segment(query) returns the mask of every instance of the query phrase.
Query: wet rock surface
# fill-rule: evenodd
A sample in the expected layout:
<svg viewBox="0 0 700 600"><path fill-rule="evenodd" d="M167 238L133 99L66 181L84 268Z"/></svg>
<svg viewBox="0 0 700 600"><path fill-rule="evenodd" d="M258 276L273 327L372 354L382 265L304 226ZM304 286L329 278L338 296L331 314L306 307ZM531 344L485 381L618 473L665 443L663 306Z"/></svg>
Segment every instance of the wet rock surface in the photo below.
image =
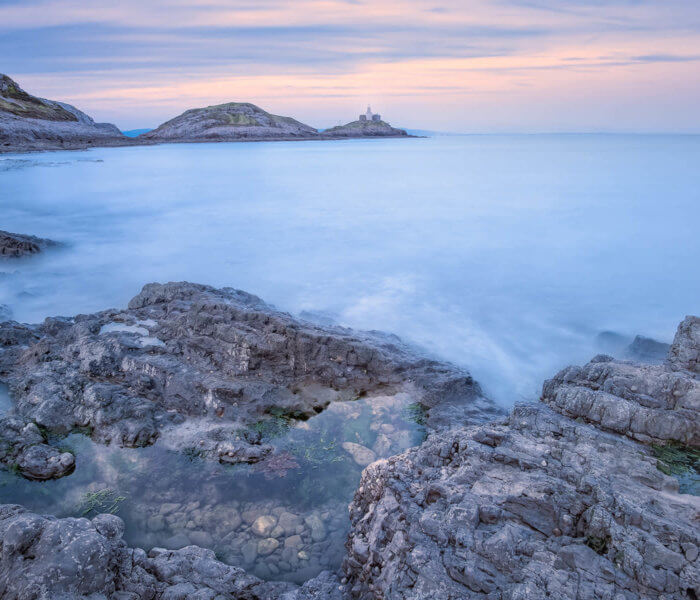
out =
<svg viewBox="0 0 700 600"><path fill-rule="evenodd" d="M569 367L544 384L543 404L518 405L506 419L483 426L461 427L432 436L420 447L368 466L351 506L351 525L344 568L350 598L522 599L554 598L627 600L644 598L693 599L700 595L700 572L698 563L700 500L696 495L680 494L678 480L666 474L672 471L656 457L655 448L632 440L681 444L697 449L700 424L695 367L698 349L698 319L690 316L681 324L666 365L658 367L620 362L601 356L584 367Z"/></svg>
<svg viewBox="0 0 700 600"><path fill-rule="evenodd" d="M332 597L319 595L338 585L329 573L325 573L304 588L285 583L264 582L240 569L221 563L210 550L189 546L178 550L154 549L147 555L143 550L128 548L122 539L123 523L117 516L104 514L91 519L58 519L34 515L15 505L2 505L0 509L0 538L2 542L2 560L0 564L0 595L7 600L31 600L65 598L109 598L115 600L174 599L197 598L202 599L225 598L260 600L283 598L287 600L301 600Z"/></svg>
<svg viewBox="0 0 700 600"><path fill-rule="evenodd" d="M53 435L65 435L77 429L88 431L96 441L134 447L149 445L160 437L163 444L178 450L189 449L201 457L232 463L256 463L269 456L272 448L260 433L278 418L301 421L321 412L333 401L352 400L368 394L408 393L426 410L426 421L435 428L459 415L478 423L500 413L466 371L421 357L393 336L316 326L277 311L255 296L232 289L220 290L190 283L150 284L128 304L130 308L68 318L50 318L37 327L8 322L0 325L0 379L9 385L18 417L35 423Z"/></svg>
<svg viewBox="0 0 700 600"><path fill-rule="evenodd" d="M46 443L46 439L35 423L10 416L0 417L0 464L9 469L15 471L28 479L37 480L44 480L61 477L72 472L75 465L74 457L71 453L62 451Z"/></svg>
<svg viewBox="0 0 700 600"><path fill-rule="evenodd" d="M112 514L86 519L42 517L14 505L0 506L0 594L4 598L162 598L357 599L482 598L493 600L556 598L583 600L692 599L699 597L700 497L684 492L664 449L696 456L700 428L697 372L700 320L692 316L682 322L664 365L645 365L598 356L585 366L565 369L543 385L542 403L519 405L507 416L479 425L490 410L472 380L456 377L453 367L418 361L392 338L337 330L309 355L319 329L272 310L256 298L234 291L173 284L149 286L122 312L110 311L73 320L51 320L35 328L16 325L1 329L3 378L9 377L20 416L23 402L37 397L29 373L41 366L39 349L62 348L48 373L78 373L91 386L111 379L123 394L133 393L112 365L134 362L131 351L146 361L165 352L191 358L167 372L233 376L245 391L235 396L240 413L258 415L260 400L241 373L260 372L262 381L277 385L274 401L283 403L292 385L303 399L294 410L314 409L325 390L363 392L389 411L400 394L423 400L429 436L421 446L367 465L352 503L342 573L319 572L333 547L344 518L330 505L303 515L277 502L250 502L224 507L204 501L185 505L162 497L158 512L144 504L142 529L154 532L179 527L167 545L146 552L123 542L124 522ZM181 407L184 395L169 397L165 383L157 384L160 396L144 396L154 406L153 429L163 438L188 421L212 417L202 411L220 406L204 401L192 415ZM374 442L340 447L354 463L401 447L387 422L372 423ZM267 581L292 562L318 561L304 585ZM213 542L202 524L210 518L237 532L215 552L198 547ZM349 359L370 339L375 353L365 360ZM185 420L180 425L159 417L163 405ZM339 402L349 416L359 403ZM226 551L245 567L228 566ZM96 418L96 439L117 438L104 435ZM210 388L200 391L208 400L217 398ZM460 393L469 408L459 410Z"/></svg>
<svg viewBox="0 0 700 600"><path fill-rule="evenodd" d="M29 235L11 233L4 231L0 231L0 258L19 258L25 256L37 254L47 247L57 245L52 240L44 239ZM0 322L11 315L9 308L4 305L0 305Z"/></svg>

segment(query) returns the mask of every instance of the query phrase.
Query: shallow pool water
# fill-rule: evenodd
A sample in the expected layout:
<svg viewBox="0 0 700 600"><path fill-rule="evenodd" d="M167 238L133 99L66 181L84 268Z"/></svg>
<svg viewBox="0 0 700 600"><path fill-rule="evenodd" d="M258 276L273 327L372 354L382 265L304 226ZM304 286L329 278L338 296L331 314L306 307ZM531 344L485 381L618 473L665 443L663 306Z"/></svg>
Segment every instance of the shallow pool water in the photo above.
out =
<svg viewBox="0 0 700 600"><path fill-rule="evenodd" d="M339 568L349 525L347 507L358 484L363 466L376 458L387 457L419 443L424 436L420 411L405 395L332 403L322 414L302 423L274 422L265 425L265 434L276 449L271 459L256 465L227 466L200 458L195 447L182 453L168 450L158 445L133 450L97 444L77 433L54 443L76 454L76 472L56 481L30 482L8 472L0 472L0 503L19 503L32 510L62 516L93 516L101 512L114 512L126 521L125 541L148 550L155 546L176 548L193 543L214 550L222 561L246 568L260 577L302 582L326 568Z"/></svg>
<svg viewBox="0 0 700 600"><path fill-rule="evenodd" d="M0 416L10 411L13 405L9 394L8 389L4 384L0 383Z"/></svg>

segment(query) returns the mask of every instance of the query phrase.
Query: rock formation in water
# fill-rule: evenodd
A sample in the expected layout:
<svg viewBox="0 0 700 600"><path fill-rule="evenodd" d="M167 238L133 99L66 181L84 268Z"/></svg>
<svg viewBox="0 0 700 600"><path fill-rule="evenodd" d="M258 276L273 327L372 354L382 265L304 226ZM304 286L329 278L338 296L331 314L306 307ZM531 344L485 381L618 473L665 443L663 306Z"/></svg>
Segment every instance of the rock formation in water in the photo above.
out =
<svg viewBox="0 0 700 600"><path fill-rule="evenodd" d="M95 123L89 116L68 104L36 97L22 90L17 83L5 75L0 74L0 152L15 152L85 148L95 146L121 145L129 141L114 125L105 123Z"/></svg>
<svg viewBox="0 0 700 600"><path fill-rule="evenodd" d="M700 344L700 318L688 317L680 326L665 365L657 367L621 362L600 355L584 367L568 367L544 384L542 403L517 406L507 419L482 426L456 428L433 435L420 447L367 467L351 507L352 528L347 543L348 556L344 565L349 597L365 599L542 599L547 598L587 600L695 599L700 597L700 565L698 561L700 504L697 476L681 494L675 474L697 470L700 438L700 384L697 379Z"/></svg>
<svg viewBox="0 0 700 600"><path fill-rule="evenodd" d="M147 555L143 550L128 548L122 538L125 523L115 515L101 514L90 520L83 518L59 519L35 515L16 505L1 505L0 510L0 537L2 548L0 563L0 596L5 600L67 600L71 599L150 600L220 599L261 600L266 599L293 600L332 599L338 595L337 582L328 574L322 574L304 589L287 583L264 582L240 569L219 562L212 551L192 546L176 551L154 549Z"/></svg>
<svg viewBox="0 0 700 600"><path fill-rule="evenodd" d="M17 258L29 255L37 254L47 247L57 245L54 241L29 235L11 233L4 231L0 231L0 258Z"/></svg>
<svg viewBox="0 0 700 600"><path fill-rule="evenodd" d="M369 120L363 121L359 120L341 126L337 126L323 131L322 135L326 137L337 138L381 137L408 137L407 131L392 127L387 122Z"/></svg>
<svg viewBox="0 0 700 600"><path fill-rule="evenodd" d="M645 336L637 335L627 348L626 353L628 358L642 362L653 363L660 363L664 361L669 351L670 345Z"/></svg>
<svg viewBox="0 0 700 600"><path fill-rule="evenodd" d="M550 598L585 600L693 600L700 597L699 529L700 509L696 474L700 437L700 319L690 316L681 323L664 365L643 365L599 356L583 367L568 367L544 384L541 403L517 406L507 417L475 425L494 410L471 380L448 365L418 360L392 337L315 327L280 313L245 293L185 284L151 285L131 302L128 311L108 311L71 320L48 319L42 326L0 326L0 378L9 380L21 418L58 418L58 431L74 426L79 416L94 427L97 438L148 440L171 425L161 411L173 409L177 420L223 411L222 419L266 409L264 389L271 392L271 403L301 411L314 410L326 401L318 389L356 393L409 385L430 408L430 435L420 447L368 465L350 507L351 526L342 574L322 573L301 586L266 582L217 560L213 552L192 545L175 551L129 549L122 539L124 523L113 514L87 519L41 517L13 504L0 507L0 596L10 599L67 598L151 599L202 598L374 600L433 599L536 600ZM146 416L148 432L137 435L137 416ZM69 419L62 423L57 397Z"/></svg>
<svg viewBox="0 0 700 600"><path fill-rule="evenodd" d="M392 336L312 325L271 308L258 298L242 291L182 283L147 285L125 310L112 310L73 319L52 318L37 326L3 323L0 328L0 379L8 383L15 403L13 418L36 424L52 435L65 435L77 429L88 430L96 441L132 446L150 445L157 439L175 449L195 448L197 455L227 463L260 462L273 450L250 425L273 418L302 420L321 412L332 400L350 400L369 394L406 393L427 409L428 424L435 427L458 418L481 422L499 413L466 371L421 357ZM24 465L13 455L0 453L0 462L16 465L24 473Z"/></svg>
<svg viewBox="0 0 700 600"><path fill-rule="evenodd" d="M317 130L290 117L273 115L250 103L229 102L225 104L191 109L162 124L157 128L140 136L139 139L166 142L261 140L284 140L318 138Z"/></svg>

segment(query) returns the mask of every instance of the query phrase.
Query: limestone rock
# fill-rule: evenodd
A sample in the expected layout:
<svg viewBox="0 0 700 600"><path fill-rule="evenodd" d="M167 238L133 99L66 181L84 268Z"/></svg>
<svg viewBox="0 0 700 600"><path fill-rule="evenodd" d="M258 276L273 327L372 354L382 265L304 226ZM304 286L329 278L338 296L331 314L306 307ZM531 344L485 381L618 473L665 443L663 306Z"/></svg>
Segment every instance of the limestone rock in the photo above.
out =
<svg viewBox="0 0 700 600"><path fill-rule="evenodd" d="M322 135L329 137L347 138L366 137L407 137L408 135L405 130L395 128L383 121L362 121L358 120L341 126L337 126L323 131Z"/></svg>
<svg viewBox="0 0 700 600"><path fill-rule="evenodd" d="M697 416L700 405L700 382L680 372L674 371L665 365L641 365L617 360L604 356L597 356L584 367L568 367L543 384L542 401L571 418L581 418L604 429L623 434L643 442L665 443L671 440L693 445L700 443L700 423Z"/></svg>
<svg viewBox="0 0 700 600"><path fill-rule="evenodd" d="M0 152L19 152L31 150L49 150L82 148L94 146L130 144L129 140L113 124L95 123L89 116L68 104L39 98L27 93L15 82L6 75L0 74Z"/></svg>
<svg viewBox="0 0 700 600"><path fill-rule="evenodd" d="M254 522L251 527L253 533L260 537L267 537L275 526L276 524L276 520L273 516L269 515L265 515L257 518Z"/></svg>
<svg viewBox="0 0 700 600"><path fill-rule="evenodd" d="M351 442L344 442L342 445L343 449L351 455L356 464L361 466L365 466L373 462L376 458L375 452L368 448L359 444Z"/></svg>
<svg viewBox="0 0 700 600"><path fill-rule="evenodd" d="M259 556L266 556L272 553L278 548L280 544L278 540L274 538L266 538L259 541L257 547L257 551Z"/></svg>
<svg viewBox="0 0 700 600"><path fill-rule="evenodd" d="M39 326L0 323L0 375L11 387L18 417L35 422L57 436L79 428L90 427L94 440L138 447L154 443L157 439L178 450L195 450L198 456L230 463L264 461L273 449L252 426L270 419L270 411L287 415L290 420L307 418L323 410L333 398L350 400L367 393L405 391L427 407L431 427L452 423L458 415L480 423L500 412L467 373L451 365L428 360L396 338L374 332L354 332L344 328L315 326L275 310L258 298L244 292L185 283L148 284L125 310L110 310L73 319L48 318ZM159 344L143 344L144 338L159 340Z"/></svg>
<svg viewBox="0 0 700 600"><path fill-rule="evenodd" d="M700 375L700 318L696 316L687 316L679 326L669 352L668 363L673 370L687 370L696 375Z"/></svg>
<svg viewBox="0 0 700 600"><path fill-rule="evenodd" d="M699 413L696 378L689 366L699 347L691 317L682 323L667 366L640 365L599 356L584 367L569 367L544 384L543 404L518 405L503 421L433 433L422 446L367 466L350 508L351 528L344 565L349 596L354 599L415 600L428 597L438 600L476 599L649 600L700 598L700 568L695 550L699 543L700 498L679 492L679 481L665 474L651 448L635 441L684 443L697 447Z"/></svg>
<svg viewBox="0 0 700 600"><path fill-rule="evenodd" d="M66 452L62 452L56 448L47 444L36 424L14 416L8 415L0 419L0 462L5 468L12 469L29 479L38 480L45 480L64 476L72 472L75 466L75 460L73 454Z"/></svg>
<svg viewBox="0 0 700 600"><path fill-rule="evenodd" d="M641 335L637 335L627 349L627 355L630 359L642 362L657 363L663 362L669 351L670 345Z"/></svg>
<svg viewBox="0 0 700 600"><path fill-rule="evenodd" d="M17 258L29 255L37 254L47 247L57 245L52 240L44 239L29 235L11 233L4 231L0 231L0 258ZM4 320L10 316L6 313L10 310L2 305L0 308L0 320Z"/></svg>
<svg viewBox="0 0 700 600"><path fill-rule="evenodd" d="M192 109L162 124L158 128L140 136L144 139L158 141L224 141L241 140L318 138L317 130L289 117L273 115L250 103L231 102L224 104Z"/></svg>
<svg viewBox="0 0 700 600"><path fill-rule="evenodd" d="M312 540L317 542L325 539L327 534L326 528L323 522L318 515L312 514L306 518L305 522L310 529L311 533Z"/></svg>
<svg viewBox="0 0 700 600"><path fill-rule="evenodd" d="M586 366L568 368L544 384L543 403L518 405L509 416L481 425L453 422L451 427L435 429L421 446L367 466L350 508L351 528L346 545L343 580L325 571L301 586L263 581L238 568L221 563L212 552L192 545L176 550L153 549L148 556L142 550L128 548L121 538L125 527L116 515L100 515L91 520L39 516L13 505L0 506L0 592L5 600L51 598L116 599L237 598L256 600L414 600L429 598L436 600L536 600L553 597L564 600L690 600L700 597L700 567L698 563L700 498L679 492L679 482L663 470L652 446L640 442L675 442L697 447L698 412L694 364L699 350L691 319L681 325L666 365L640 365L598 356ZM314 569L323 558L314 551L297 550L301 535L286 538L282 560L298 560ZM248 541L241 549L246 564L253 566L259 554L276 552L281 541L270 537ZM315 544L327 544L324 520L333 519L325 512L304 519ZM626 432L615 405L622 405L630 416ZM244 510L243 521L252 524L264 514ZM177 505L164 508L168 518L185 509ZM285 510L271 511L282 522ZM274 575L275 565L258 571ZM291 528L295 514L283 519ZM652 419L644 410L657 410ZM607 394L601 401L593 392Z"/></svg>

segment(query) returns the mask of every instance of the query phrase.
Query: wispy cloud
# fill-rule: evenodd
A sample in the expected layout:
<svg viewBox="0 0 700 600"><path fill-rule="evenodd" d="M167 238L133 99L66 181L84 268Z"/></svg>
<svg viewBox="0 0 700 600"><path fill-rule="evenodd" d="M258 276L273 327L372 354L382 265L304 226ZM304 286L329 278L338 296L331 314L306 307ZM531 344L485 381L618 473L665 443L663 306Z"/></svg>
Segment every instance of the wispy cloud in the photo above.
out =
<svg viewBox="0 0 700 600"><path fill-rule="evenodd" d="M0 67L35 93L74 102L100 118L111 119L127 127L156 124L182 109L204 103L241 99L269 103L271 108L324 126L353 116L366 101L372 101L405 125L468 129L617 128L644 128L645 121L655 129L700 129L695 107L700 99L700 85L693 75L700 52L700 4L683 0L561 0L554 2L539 0L375 0L298 0L294 2L278 0L122 0L118 3L100 0L3 0L0 6Z"/></svg>

